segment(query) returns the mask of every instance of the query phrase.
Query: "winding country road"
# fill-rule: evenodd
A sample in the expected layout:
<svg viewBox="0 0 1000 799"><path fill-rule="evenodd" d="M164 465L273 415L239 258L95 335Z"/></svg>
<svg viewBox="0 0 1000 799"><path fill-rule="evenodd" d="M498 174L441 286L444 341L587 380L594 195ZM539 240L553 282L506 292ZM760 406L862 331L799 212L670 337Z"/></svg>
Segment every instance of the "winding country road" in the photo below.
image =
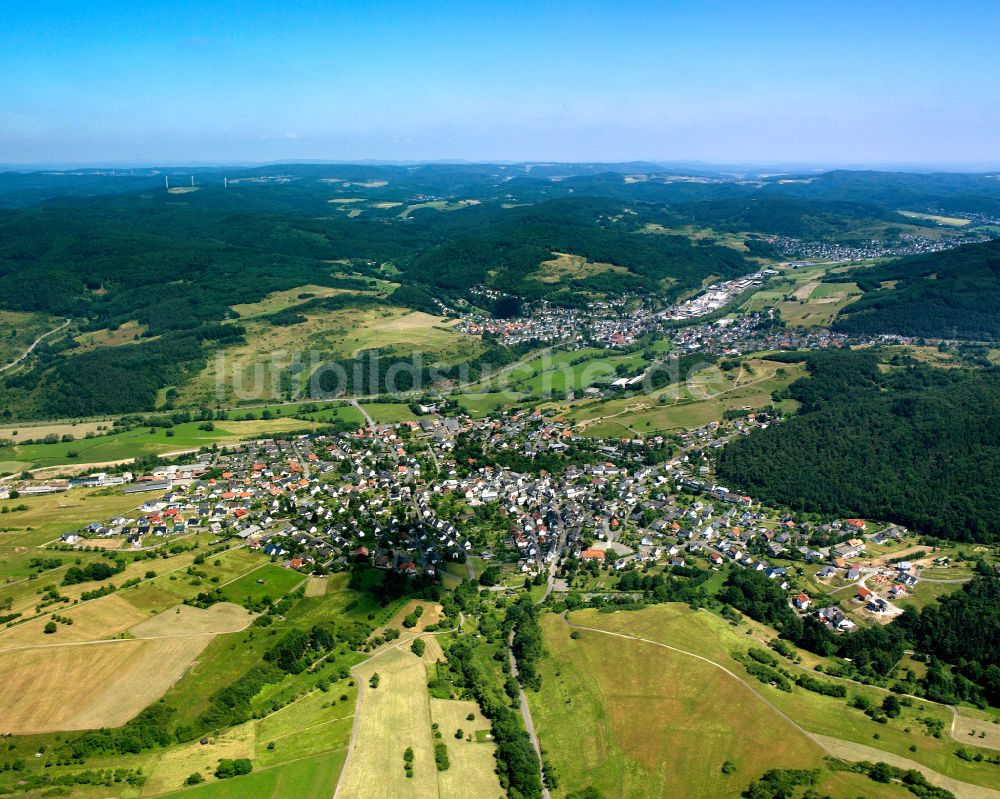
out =
<svg viewBox="0 0 1000 799"><path fill-rule="evenodd" d="M357 398L349 399L349 404L359 411L365 419L370 431L374 435L376 432L376 426L374 420L359 402Z"/></svg>
<svg viewBox="0 0 1000 799"><path fill-rule="evenodd" d="M38 336L30 346L16 359L3 366L0 366L0 373L10 369L24 361L36 348L44 339L56 333L65 328L70 324L70 320L66 320L62 325Z"/></svg>
<svg viewBox="0 0 1000 799"><path fill-rule="evenodd" d="M528 736L538 756L540 764L542 763L542 754L525 692L518 680L520 709ZM516 680L518 676L516 660L512 650L514 631L511 630L508 641L508 655L512 674ZM542 766L542 792L544 799L551 799L550 793L544 782L544 766Z"/></svg>
<svg viewBox="0 0 1000 799"><path fill-rule="evenodd" d="M538 757L542 772L542 790L544 799L551 799L550 793L544 782L544 766L540 744L536 732L525 692L518 679L519 701L520 709L527 732ZM549 566L546 589L543 595L535 604L542 605L553 589L557 559L553 558ZM508 654L512 675L517 678L517 664L512 650L514 630L511 630L508 640ZM560 535L558 550L564 542L564 533Z"/></svg>

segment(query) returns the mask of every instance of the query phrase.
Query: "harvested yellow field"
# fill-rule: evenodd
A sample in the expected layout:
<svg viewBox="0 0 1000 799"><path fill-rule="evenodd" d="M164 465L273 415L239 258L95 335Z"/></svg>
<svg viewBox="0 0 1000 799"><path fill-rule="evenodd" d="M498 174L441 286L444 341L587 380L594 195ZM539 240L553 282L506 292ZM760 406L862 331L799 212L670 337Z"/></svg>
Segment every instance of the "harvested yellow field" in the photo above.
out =
<svg viewBox="0 0 1000 799"><path fill-rule="evenodd" d="M437 773L433 753L430 706L426 683L426 665L406 648L396 648L368 661L354 671L360 687L356 734L335 799L430 799L438 796ZM406 748L413 748L413 778L406 778L403 756ZM379 673L380 682L377 688L368 687L372 673Z"/></svg>
<svg viewBox="0 0 1000 799"><path fill-rule="evenodd" d="M428 634L421 637L425 644L425 650L421 660L427 665L432 665L440 661L445 661L446 659L437 637L431 634Z"/></svg>
<svg viewBox="0 0 1000 799"><path fill-rule="evenodd" d="M992 717L985 713L969 708L961 707L954 720L952 731L953 737L962 741L970 739L979 747L1000 750L1000 728L992 722Z"/></svg>
<svg viewBox="0 0 1000 799"><path fill-rule="evenodd" d="M819 284L818 282L808 282L796 288L796 289L793 295L797 300L808 300Z"/></svg>
<svg viewBox="0 0 1000 799"><path fill-rule="evenodd" d="M76 607L53 607L51 612L74 620L72 625L58 624L56 634L45 634L42 629L50 620L50 615L44 615L37 619L0 631L0 652L27 646L54 645L74 642L93 641L111 637L146 619L147 615L117 594L113 594L81 604Z"/></svg>
<svg viewBox="0 0 1000 799"><path fill-rule="evenodd" d="M958 227L969 225L971 220L963 218L945 216L932 214L907 211L899 211L900 215L910 218L931 221L942 225Z"/></svg>
<svg viewBox="0 0 1000 799"><path fill-rule="evenodd" d="M496 762L494 757L495 745L491 742L478 742L475 735L476 731L489 731L491 724L482 715L476 703L471 701L456 701L431 698L431 714L433 722L437 723L443 736L441 740L448 748L450 767L446 771L438 772L439 799L464 799L468 797L498 797L504 795L495 771ZM455 734L459 728L466 734L461 740L456 739ZM470 714L474 716L473 720L467 719Z"/></svg>
<svg viewBox="0 0 1000 799"><path fill-rule="evenodd" d="M64 435L72 435L76 438L83 438L89 433L100 433L112 427L111 422L81 422L72 423L59 423L29 426L21 425L5 427L0 427L0 440L9 440L15 443L30 440L44 439L48 435L55 435L61 438Z"/></svg>
<svg viewBox="0 0 1000 799"><path fill-rule="evenodd" d="M176 790L191 773L199 772L208 780L212 780L212 775L220 759L253 758L256 746L256 723L252 721L226 730L217 736L211 736L208 743L203 745L196 741L169 749L160 758L150 772L143 790L143 796L150 796Z"/></svg>
<svg viewBox="0 0 1000 799"><path fill-rule="evenodd" d="M182 675L211 639L208 635L154 640L121 640L106 642L34 647L0 654L0 729L17 734L26 734L120 726L157 699Z"/></svg>
<svg viewBox="0 0 1000 799"><path fill-rule="evenodd" d="M441 605L424 600L410 600L400 609L385 626L400 629L402 633L418 633L423 631L427 626L438 623L441 618L443 609ZM406 616L414 612L418 606L423 607L423 613L417 621L416 626L408 629L402 625Z"/></svg>
<svg viewBox="0 0 1000 799"><path fill-rule="evenodd" d="M319 597L326 595L328 581L326 577L312 577L307 581L304 591L306 597Z"/></svg>
<svg viewBox="0 0 1000 799"><path fill-rule="evenodd" d="M253 621L254 615L238 605L222 601L204 609L182 604L139 623L129 629L130 633L137 638L154 638L164 636L217 634L235 632L245 629Z"/></svg>

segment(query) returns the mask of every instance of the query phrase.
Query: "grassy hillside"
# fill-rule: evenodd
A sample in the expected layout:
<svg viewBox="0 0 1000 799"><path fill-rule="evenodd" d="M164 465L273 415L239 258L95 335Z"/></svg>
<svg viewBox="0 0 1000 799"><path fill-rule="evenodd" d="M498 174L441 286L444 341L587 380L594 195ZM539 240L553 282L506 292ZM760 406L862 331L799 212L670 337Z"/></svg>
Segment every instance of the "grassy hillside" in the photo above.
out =
<svg viewBox="0 0 1000 799"><path fill-rule="evenodd" d="M561 781L557 797L592 784L609 799L627 799L650 796L691 796L738 797L750 778L769 766L808 768L821 765L822 750L758 699L741 683L710 664L646 643L583 631L577 639L571 638L571 629L558 615L543 616L544 639L548 654L543 662L542 691L529 697L541 744ZM734 774L724 774L721 767L728 760L737 765ZM765 737L755 733L765 728L772 732Z"/></svg>
<svg viewBox="0 0 1000 799"><path fill-rule="evenodd" d="M656 690L646 693L649 710L635 710L636 731L659 731L661 724L689 729L687 738L705 738L704 755L724 753L712 748L718 711L729 711L723 725L739 730L753 718L760 726L746 735L759 753L744 761L733 759L740 788L769 768L787 768L797 758L809 757L797 746L798 734L809 744L850 760L905 760L940 785L951 784L957 796L992 797L996 766L983 762L962 760L954 755L957 746L965 743L946 734L936 738L920 719L937 719L946 730L953 716L947 707L915 699L899 716L881 724L847 705L846 699L819 694L796 685L787 691L753 677L734 656L759 647L775 634L767 628L745 620L735 626L704 610L694 611L682 604L664 604L630 612L602 613L591 610L573 612L568 619L582 636L566 646L581 648L597 646L590 638L606 639L616 652L607 656L624 667L621 673L610 678L627 685L634 677L626 663L630 651L649 649L654 653L643 667L653 670L646 678L664 683L660 695L668 694L667 703L684 699L686 687L696 682L701 665L723 676L746 692L746 700L721 706L706 699L690 707L675 707L670 722L644 719L655 714ZM723 774L713 775L699 752L687 758L673 757L673 749L663 749L669 779L684 780L693 788L701 782L709 796L727 796L728 785ZM882 797L881 787L870 783L859 792L848 792L836 773L820 795ZM889 691L840 680L851 696L863 696L878 705ZM595 692L583 698L613 715L617 712L608 697L620 696L616 687L605 694ZM580 728L578 749L584 750L605 725L599 720L591 728ZM779 667L793 676L813 670L780 658ZM587 679L600 678L606 668L593 663ZM734 740L721 744L737 754L744 743ZM575 705L579 699L565 695L555 697L554 708L570 697ZM563 775L569 780L586 780L591 772L585 771L578 777ZM671 666L672 657L679 657L680 673ZM545 639L562 650L556 635ZM774 758L789 757L784 766ZM708 689L704 695L714 697L717 691ZM984 757L993 754L988 748L981 750ZM538 722L544 747L544 727ZM726 786L712 792L711 784ZM698 795L681 791L670 795ZM622 795L609 789L608 797Z"/></svg>

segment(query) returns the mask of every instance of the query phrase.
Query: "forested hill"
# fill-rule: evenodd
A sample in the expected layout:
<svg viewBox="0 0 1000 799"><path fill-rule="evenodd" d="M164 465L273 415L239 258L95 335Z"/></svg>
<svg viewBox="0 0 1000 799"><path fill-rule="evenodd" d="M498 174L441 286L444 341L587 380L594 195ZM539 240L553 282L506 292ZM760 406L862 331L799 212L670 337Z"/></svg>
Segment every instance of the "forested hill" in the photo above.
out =
<svg viewBox="0 0 1000 799"><path fill-rule="evenodd" d="M337 302L357 307L381 304L439 313L443 303L474 300L469 290L480 283L531 299L543 296L572 305L629 291L648 293L666 301L713 278L747 274L756 266L736 249L705 240L645 230L647 223L664 220L664 208L597 197L572 197L514 206L497 198L433 200L408 194L414 182L389 190L399 171L360 186L339 177L336 185L313 179L280 184L240 182L230 186L202 185L49 201L29 208L0 210L0 310L43 315L53 320L71 319L71 328L39 345L25 368L0 377L0 410L18 418L46 418L150 410L162 388L183 383L203 368L208 351L236 343L243 333L234 305L258 302L270 293L313 285L342 291ZM128 347L81 348L73 337L82 332L115 330L132 322L138 329ZM481 192L492 177L475 170L442 170L416 180L416 184L460 182L464 188ZM580 272L547 272L542 267L559 253L569 253Z"/></svg>
<svg viewBox="0 0 1000 799"><path fill-rule="evenodd" d="M799 413L778 426L755 432L726 446L718 459L719 478L765 502L810 512L891 520L921 532L959 540L992 542L1000 539L1000 519L995 512L1000 502L1000 369L971 372L935 370L917 366L894 366L883 372L873 352L840 352L786 356L806 360L810 375L791 385L789 394L802 403Z"/></svg>
<svg viewBox="0 0 1000 799"><path fill-rule="evenodd" d="M813 240L862 238L857 230L881 223L907 224L910 220L889 209L868 203L848 201L809 200L791 196L777 196L764 193L750 197L741 197L672 204L670 210L680 222L727 231L748 231Z"/></svg>
<svg viewBox="0 0 1000 799"><path fill-rule="evenodd" d="M981 244L972 244L939 253L909 257L870 268L855 270L848 276L834 278L841 280L856 280L866 294L846 308L834 323L834 328L847 333L863 335L890 333L917 337L1000 341L1000 239ZM894 281L893 285L882 285Z"/></svg>
<svg viewBox="0 0 1000 799"><path fill-rule="evenodd" d="M902 221L894 206L841 197L856 178L746 176L718 173L678 174L657 164L285 164L250 168L152 169L0 174L0 312L50 331L68 319L70 324L41 344L21 367L0 376L0 411L21 419L148 410L160 390L189 381L213 349L235 346L243 333L235 306L257 303L270 293L310 286L339 291L340 303L383 304L438 314L445 306L499 309L472 288L481 285L529 300L541 298L575 307L632 293L666 304L712 280L750 273L761 265L750 257L776 253L757 234L840 241L906 231L955 236L933 222ZM130 330L127 349L80 341L81 334ZM1000 184L965 176L948 191L980 190L1000 198ZM943 179L912 175L903 183L931 194ZM861 183L882 186L880 197L891 197L892 176L870 174ZM867 317L863 306L841 323L861 325ZM967 312L968 326L986 324Z"/></svg>
<svg viewBox="0 0 1000 799"><path fill-rule="evenodd" d="M670 217L663 209L638 203L626 203L600 198L567 198L511 210L441 246L429 249L402 267L405 278L437 294L461 296L471 287L482 283L530 299L544 298L572 305L589 302L595 293L619 293L623 291L656 291L666 300L700 286L707 274L730 279L754 268L739 251L707 241L695 242L685 236L646 232L646 225L665 222ZM541 281L540 264L553 258L553 253L571 253L596 263L621 267L620 271L576 277L564 276L557 285Z"/></svg>

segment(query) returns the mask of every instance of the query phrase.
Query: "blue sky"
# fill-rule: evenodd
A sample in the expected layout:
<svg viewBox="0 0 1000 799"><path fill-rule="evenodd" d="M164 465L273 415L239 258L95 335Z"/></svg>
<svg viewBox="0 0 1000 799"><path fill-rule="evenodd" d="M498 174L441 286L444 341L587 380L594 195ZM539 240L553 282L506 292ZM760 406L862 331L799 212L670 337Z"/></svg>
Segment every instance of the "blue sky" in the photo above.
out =
<svg viewBox="0 0 1000 799"><path fill-rule="evenodd" d="M656 160L762 163L1000 165L1000 4L993 2L818 2L622 0L615 2L325 2L302 0L251 3L214 0L149 2L0 0L0 163L225 162L291 159Z"/></svg>

